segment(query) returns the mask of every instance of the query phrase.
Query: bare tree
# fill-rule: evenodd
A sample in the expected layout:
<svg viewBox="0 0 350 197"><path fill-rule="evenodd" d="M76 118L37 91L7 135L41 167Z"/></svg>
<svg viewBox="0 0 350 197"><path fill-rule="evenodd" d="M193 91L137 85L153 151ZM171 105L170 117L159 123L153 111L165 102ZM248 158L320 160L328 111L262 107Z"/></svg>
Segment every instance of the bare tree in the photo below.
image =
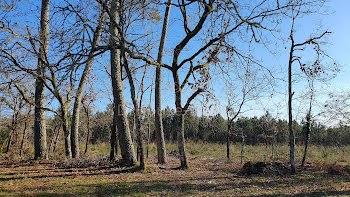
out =
<svg viewBox="0 0 350 197"><path fill-rule="evenodd" d="M157 65L156 69L155 90L155 125L156 139L157 147L158 163L162 164L166 163L166 153L164 136L162 120L161 103L161 66ZM160 65L161 64L163 63L163 59L164 49L167 32L169 20L170 11L172 0L168 0L167 5L165 12L162 31L159 48L157 61Z"/></svg>
<svg viewBox="0 0 350 197"><path fill-rule="evenodd" d="M34 136L34 159L47 159L48 157L47 151L46 130L45 110L41 109L45 106L45 94L44 85L45 75L47 63L47 58L49 43L49 10L50 0L42 0L41 14L40 25L39 39L40 39L37 74L42 77L36 79L35 92L35 105Z"/></svg>
<svg viewBox="0 0 350 197"><path fill-rule="evenodd" d="M329 57L320 47L321 39L331 33L329 31L325 31L316 36L312 36L304 41L298 42L295 41L295 27L296 20L306 13L307 14L311 12L309 10L305 11L305 6L309 6L313 4L306 4L302 1L293 6L291 10L291 27L289 35L289 38L291 42L290 47L289 53L288 70L288 120L289 136L290 156L291 172L293 175L296 171L295 160L295 138L293 128L292 103L294 92L292 92L292 67L294 62L298 63L302 71L309 76L316 75L323 71L321 65L321 56ZM308 46L312 46L314 51L316 55L315 61L310 65L303 63L300 54L296 53L298 51L303 51Z"/></svg>
<svg viewBox="0 0 350 197"><path fill-rule="evenodd" d="M124 64L123 64L126 71L130 87L130 89L131 97L134 108L134 119L136 131L136 135L138 135L137 139L138 145L138 155L140 159L140 169L143 170L145 169L145 159L143 147L143 133L141 130L141 113L142 95L141 97L140 104L138 101L136 95L136 91L132 74L130 70L128 61L125 52L124 54ZM146 68L141 82L141 92L143 88L144 79L143 81L146 72Z"/></svg>
<svg viewBox="0 0 350 197"><path fill-rule="evenodd" d="M104 9L101 9L97 27L96 28L93 33L93 39L92 37L91 47L90 51L88 55L88 59L86 60L86 64L80 80L78 88L76 92L73 110L72 120L71 127L71 139L72 157L74 158L78 158L79 156L79 138L78 140L79 134L79 126L80 110L84 89L93 65L95 55L96 55L99 42L100 42L103 30L103 26L105 23L105 13ZM103 3L108 4L109 0L107 0ZM87 149L87 145L86 143L86 147ZM85 148L85 152L86 154L86 150Z"/></svg>
<svg viewBox="0 0 350 197"><path fill-rule="evenodd" d="M117 22L119 17L119 13L118 11L121 5L117 0L111 0L110 18L111 22L110 26L111 46L111 73L113 93L114 101L113 100L114 106L113 125L112 129L111 142L111 150L110 159L113 160L115 159L115 148L116 130L118 127L118 137L123 161L126 165L131 166L136 165L136 158L131 138L127 119L125 102L124 99L121 68L121 54L120 49L117 48L118 44L120 41L120 31L118 28Z"/></svg>

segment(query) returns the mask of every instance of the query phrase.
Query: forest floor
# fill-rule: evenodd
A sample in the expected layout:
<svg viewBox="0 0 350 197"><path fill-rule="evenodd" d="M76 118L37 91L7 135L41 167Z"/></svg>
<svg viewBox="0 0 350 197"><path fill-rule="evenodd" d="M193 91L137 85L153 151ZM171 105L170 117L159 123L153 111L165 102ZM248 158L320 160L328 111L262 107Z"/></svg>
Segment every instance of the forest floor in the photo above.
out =
<svg viewBox="0 0 350 197"><path fill-rule="evenodd" d="M189 159L190 168L186 170L178 170L179 162L175 155L170 153L167 165L157 165L155 154L151 155L147 160L147 167L145 171L140 171L136 168L130 168L120 167L116 164L109 163L106 155L92 158L88 157L83 159L73 161L51 160L35 161L31 160L13 161L0 161L0 196L350 196L350 175L338 169L341 165L335 163L314 161L309 163L303 168L299 167L295 175L284 174L279 176L271 174L249 175L242 175L241 170L243 165L235 159L231 161L221 158L205 158L190 154Z"/></svg>

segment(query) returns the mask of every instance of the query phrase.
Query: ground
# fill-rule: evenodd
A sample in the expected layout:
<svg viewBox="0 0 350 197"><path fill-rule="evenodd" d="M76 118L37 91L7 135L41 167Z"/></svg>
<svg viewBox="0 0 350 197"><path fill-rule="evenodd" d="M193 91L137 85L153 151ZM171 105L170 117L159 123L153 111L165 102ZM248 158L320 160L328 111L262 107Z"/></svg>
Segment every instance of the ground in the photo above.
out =
<svg viewBox="0 0 350 197"><path fill-rule="evenodd" d="M98 157L81 159L74 161L51 160L39 161L26 160L18 161L0 161L0 196L128 196L350 196L350 176L341 173L336 175L330 174L328 168L339 164L321 161L310 161L304 169L299 167L296 175L290 175L278 176L266 174L262 175L243 175L239 172L243 165L236 158L228 162L225 158L205 157L201 154L191 154L189 159L190 169L184 170L177 169L179 162L175 154L171 153L167 165L157 165L154 153L147 160L147 167L146 171L140 171L136 168L128 168L120 167L116 164L110 164L103 154ZM216 152L215 147L221 145L202 145L196 147L188 146L190 152L201 147L214 147L210 150ZM252 153L247 153L247 157L253 157ZM347 156L349 154L343 151Z"/></svg>

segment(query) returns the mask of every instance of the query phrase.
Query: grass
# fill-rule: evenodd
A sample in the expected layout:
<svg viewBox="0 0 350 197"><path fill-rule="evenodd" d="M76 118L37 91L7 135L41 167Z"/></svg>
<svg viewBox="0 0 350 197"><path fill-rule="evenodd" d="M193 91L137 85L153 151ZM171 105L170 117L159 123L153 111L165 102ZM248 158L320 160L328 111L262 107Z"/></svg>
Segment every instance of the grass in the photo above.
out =
<svg viewBox="0 0 350 197"><path fill-rule="evenodd" d="M186 147L189 155L190 170L175 170L179 165L179 160L175 157L177 148L176 144L167 144L166 147L169 154L169 162L165 165L157 165L156 160L156 148L155 144L150 144L149 149L150 156L147 160L147 167L145 171L136 171L131 168L121 168L111 164L95 167L80 167L62 168L59 161L52 160L43 162L11 162L0 160L0 196L268 196L350 196L350 175L330 175L321 167L332 163L349 164L350 160L350 147L327 147L311 146L309 150L308 167L303 170L299 168L296 175L281 177L264 175L258 176L242 176L237 173L241 167L239 154L241 146L237 144L231 146L232 154L232 161L226 161L225 144L213 144L202 142L188 142ZM272 149L268 146L268 152L263 144L258 146L245 146L245 161L257 161L272 160L284 162L288 161L289 150L287 145L280 145L275 148L274 157L272 157ZM89 158L107 157L109 152L109 144L100 144L98 145L90 145L88 150ZM300 163L303 147L297 145L296 150L297 163ZM62 159L61 146L60 146L53 159Z"/></svg>

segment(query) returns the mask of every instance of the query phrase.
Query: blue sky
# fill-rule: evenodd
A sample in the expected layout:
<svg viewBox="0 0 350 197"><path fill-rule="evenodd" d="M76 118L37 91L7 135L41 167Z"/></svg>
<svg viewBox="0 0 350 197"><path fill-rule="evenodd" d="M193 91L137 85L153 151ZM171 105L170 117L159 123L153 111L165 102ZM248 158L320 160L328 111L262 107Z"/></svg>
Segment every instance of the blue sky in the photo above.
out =
<svg viewBox="0 0 350 197"><path fill-rule="evenodd" d="M350 70L348 66L350 62L349 50L350 40L350 26L346 22L350 17L350 13L347 8L350 8L350 1L346 0L333 0L328 3L325 10L327 14L315 14L299 20L296 26L296 41L302 41L308 38L313 33L325 30L333 32L327 39L328 43L324 48L341 66L341 71L334 80L325 83L318 83L316 87L319 97L318 102L323 102L326 98L325 94L332 90L343 89L347 89L350 81ZM263 97L257 102L247 103L245 109L253 109L242 115L249 116L259 116L265 113L265 110L269 110L274 117L286 118L287 100L286 91L287 93L287 85L285 81L279 81L276 86L279 93L274 93L273 97L268 94ZM288 58L289 42L285 41L275 40L273 41L279 44L272 45L270 49L277 54L272 54L263 47L258 45L255 49L255 57L268 67L283 72L279 77L286 80ZM183 31L179 30L180 24L177 19L178 10L173 8L171 14L169 32L167 39L164 62L169 63L173 46L184 37ZM225 109L227 101L227 91L222 80L218 79L214 79L211 83L215 99L211 103L216 103L215 107L208 110L208 114L210 114L218 112L225 116ZM169 106L174 108L174 94L172 86L172 74L163 68L162 108ZM299 99L294 99L295 117L300 120L304 115L304 106ZM305 93L306 82L302 81L293 85L293 89L297 97ZM288 21L281 26L282 37L287 35L290 29ZM96 104L97 109L101 110L105 109L105 104L109 102L105 98L98 101ZM126 88L125 95L126 100L130 103L130 96L127 83L125 83ZM183 96L183 100L186 100L190 92L186 90ZM202 98L201 95L193 104L199 107L199 102ZM144 103L147 105L149 98L146 98ZM191 49L187 49L186 55L191 52ZM149 82L155 78L149 76ZM295 65L296 69L298 70L297 64ZM160 15L163 16L163 11ZM149 93L145 95L148 97Z"/></svg>
<svg viewBox="0 0 350 197"><path fill-rule="evenodd" d="M329 37L326 48L330 55L341 65L342 72L333 80L325 84L319 84L317 88L323 94L319 100L323 103L324 94L331 90L343 89L347 89L350 82L350 70L348 66L350 62L349 50L350 40L350 25L348 25L350 2L349 0L332 0L327 5L327 14L322 14L313 15L303 18L296 27L296 39L301 41L307 38L311 33L324 30L326 29L333 32ZM282 72L279 77L286 80L289 42L279 40L270 38L275 43L270 43L269 49L277 54L274 55L261 46L255 44L254 53L255 58L272 70ZM272 111L272 115L279 116L282 118L286 118L286 105L287 107L286 93L287 87L285 82L279 81L276 86L279 93L275 94L271 96L267 94L257 102L249 103L245 109L254 109L242 115L251 116L259 116L264 114L264 110ZM105 109L110 102L111 94L110 80L99 63L95 63L94 70L94 74L96 81L95 90L101 90L99 95L95 104L97 112ZM181 23L178 19L180 14L177 8L173 7L171 13L169 31L167 39L164 62L169 64L172 57L172 49L185 35L182 30ZM211 87L216 98L211 102L216 104L217 112L224 114L227 98L227 92L223 80L219 77L211 81ZM174 107L174 91L172 87L172 77L169 71L163 69L162 105L163 109L167 106ZM203 37L197 37L193 43L189 47L185 49L183 57L191 53L195 47L194 46L202 41ZM307 83L301 82L294 85L294 91L298 94L305 93L304 88ZM285 32L289 32L289 26L287 21L281 27L281 37L287 38ZM125 97L131 108L130 96L127 81L125 83ZM152 29L157 32L152 38L159 39L161 22ZM35 26L35 16L31 15L25 22L31 26ZM106 53L106 58L98 59L99 62L109 67L108 56L110 55ZM26 2L29 6L25 9L31 9L30 13L34 13L38 14L33 7L34 3ZM154 80L153 73L150 72L145 82L150 83ZM149 96L149 92L145 94L144 104L148 106ZM186 100L191 91L185 90L182 100ZM295 100L296 111L303 107ZM201 96L193 103L198 106ZM163 9L160 14L163 18L164 10ZM214 113L212 108L208 113ZM321 25L323 29L317 29ZM184 74L180 72L182 78ZM139 75L135 78L139 79ZM154 71L154 68L149 69ZM89 90L87 85L87 92Z"/></svg>

